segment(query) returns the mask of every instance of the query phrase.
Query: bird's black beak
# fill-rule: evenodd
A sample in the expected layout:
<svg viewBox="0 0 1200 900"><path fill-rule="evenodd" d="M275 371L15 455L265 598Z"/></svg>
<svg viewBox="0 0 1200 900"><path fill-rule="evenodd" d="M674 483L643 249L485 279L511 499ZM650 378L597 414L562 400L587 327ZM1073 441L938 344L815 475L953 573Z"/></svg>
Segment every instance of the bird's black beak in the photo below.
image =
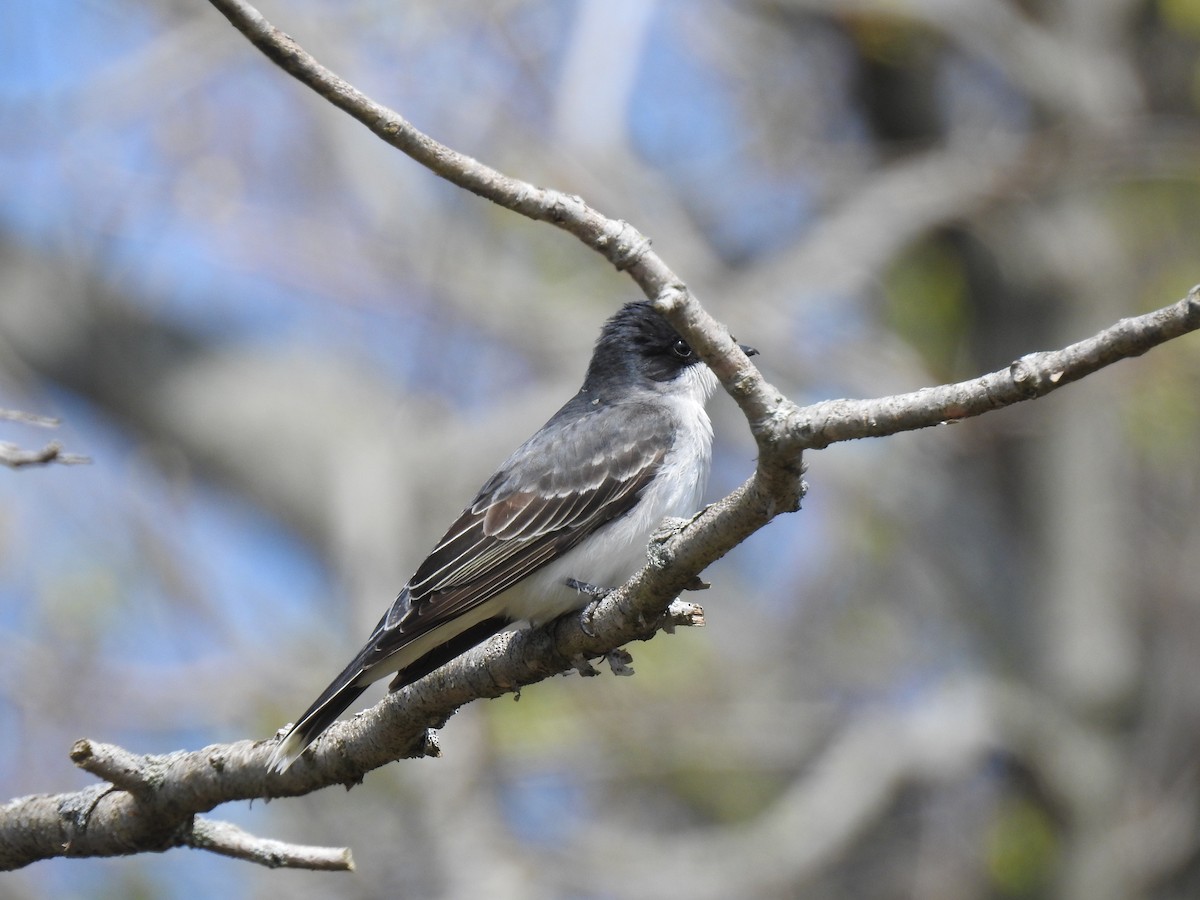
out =
<svg viewBox="0 0 1200 900"><path fill-rule="evenodd" d="M752 357L759 354L758 350L750 346L743 344L739 344L740 349L749 357Z"/></svg>

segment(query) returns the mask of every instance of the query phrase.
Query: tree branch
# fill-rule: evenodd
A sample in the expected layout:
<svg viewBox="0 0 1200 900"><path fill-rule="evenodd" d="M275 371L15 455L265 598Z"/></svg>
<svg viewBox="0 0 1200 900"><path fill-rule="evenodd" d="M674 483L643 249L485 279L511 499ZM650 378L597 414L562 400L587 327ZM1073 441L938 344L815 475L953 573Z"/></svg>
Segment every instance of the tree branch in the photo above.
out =
<svg viewBox="0 0 1200 900"><path fill-rule="evenodd" d="M1093 336L1059 350L1030 353L1013 362L1008 368L968 381L875 400L832 400L805 409L795 427L803 449L819 449L836 442L894 434L969 418L1025 400L1035 399L1121 360L1136 357L1166 342L1200 328L1200 286L1195 287L1182 299L1172 305L1141 316L1124 319Z"/></svg>
<svg viewBox="0 0 1200 900"><path fill-rule="evenodd" d="M185 845L274 868L297 868L321 871L354 871L355 866L349 849L295 845L254 836L228 822L197 819Z"/></svg>
<svg viewBox="0 0 1200 900"><path fill-rule="evenodd" d="M61 421L57 418L35 414L20 410L0 408L0 420L13 421L45 428L54 428L60 425Z"/></svg>
<svg viewBox="0 0 1200 900"><path fill-rule="evenodd" d="M627 222L607 217L586 204L580 197L540 187L502 173L433 139L419 130L397 112L379 104L314 59L288 35L271 25L252 5L241 0L210 0L211 4L273 62L315 92L369 128L376 135L450 183L536 221L546 222L569 232L630 276L693 346L743 408L752 425L770 415L769 396L774 392L760 379L746 379L755 370L726 331L698 305L683 282L652 249L649 241ZM742 388L735 394L731 387L740 384Z"/></svg>
<svg viewBox="0 0 1200 900"><path fill-rule="evenodd" d="M0 464L14 469L57 462L64 465L86 464L92 462L88 457L64 452L60 442L52 441L39 450L25 450L12 443L0 441ZM14 421L24 424L49 428L57 427L61 422L57 419L17 410L0 408L0 420Z"/></svg>
<svg viewBox="0 0 1200 900"><path fill-rule="evenodd" d="M585 666L586 661L635 640L648 640L660 629L703 624L702 612L693 604L677 600L665 607L650 596L635 596L628 589L615 592L595 611L589 636L576 617L567 617L537 629L504 633L350 720L336 724L285 773L268 774L267 765L275 742L248 740L156 756L140 756L110 744L81 739L72 749L71 758L78 766L111 782L70 793L17 798L0 808L0 871L14 869L44 858L128 855L186 846L234 855L264 864L309 867L304 861L318 859L324 869L342 851L296 848L247 836L222 842L213 837L212 823L198 827L198 816L226 802L301 795L336 784L354 787L367 772L396 759L438 755L437 742L429 729L442 727L458 708L475 699L519 691L521 687ZM234 849L258 847L254 853Z"/></svg>
<svg viewBox="0 0 1200 900"><path fill-rule="evenodd" d="M60 442L52 441L39 450L25 450L18 446L9 442L0 442L0 463L10 468L20 468L39 465L44 465L57 462L64 465L86 464L91 461L88 457L64 452Z"/></svg>

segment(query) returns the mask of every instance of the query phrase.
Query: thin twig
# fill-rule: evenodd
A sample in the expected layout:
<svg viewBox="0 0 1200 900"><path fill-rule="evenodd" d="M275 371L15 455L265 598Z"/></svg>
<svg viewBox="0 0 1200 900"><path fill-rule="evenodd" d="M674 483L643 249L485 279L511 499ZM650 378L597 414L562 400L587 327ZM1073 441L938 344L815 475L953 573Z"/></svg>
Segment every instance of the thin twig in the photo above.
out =
<svg viewBox="0 0 1200 900"><path fill-rule="evenodd" d="M334 848L292 844L255 836L228 822L196 818L190 836L183 842L188 846L273 868L289 868L322 871L354 871L355 867L349 848Z"/></svg>
<svg viewBox="0 0 1200 900"><path fill-rule="evenodd" d="M153 757L139 756L115 745L82 739L71 748L70 757L75 764L86 771L112 783L116 787L140 796L151 793L155 784L155 777L152 771L155 761Z"/></svg>
<svg viewBox="0 0 1200 900"><path fill-rule="evenodd" d="M55 463L67 465L87 464L91 462L90 457L64 452L60 443L54 440L39 450L30 451L8 442L0 442L0 464L13 469Z"/></svg>
<svg viewBox="0 0 1200 900"><path fill-rule="evenodd" d="M0 419L19 422L40 427L53 428L58 427L62 421L54 417L50 417L19 410L0 408Z"/></svg>
<svg viewBox="0 0 1200 900"><path fill-rule="evenodd" d="M871 437L878 437L957 421L1040 397L1121 360L1137 357L1168 341L1200 329L1200 286L1195 286L1177 303L1143 315L1124 319L1097 334L1059 350L1030 353L1013 362L1009 367L971 380L873 400L830 400L799 410L793 428L805 449L819 449L836 442Z"/></svg>

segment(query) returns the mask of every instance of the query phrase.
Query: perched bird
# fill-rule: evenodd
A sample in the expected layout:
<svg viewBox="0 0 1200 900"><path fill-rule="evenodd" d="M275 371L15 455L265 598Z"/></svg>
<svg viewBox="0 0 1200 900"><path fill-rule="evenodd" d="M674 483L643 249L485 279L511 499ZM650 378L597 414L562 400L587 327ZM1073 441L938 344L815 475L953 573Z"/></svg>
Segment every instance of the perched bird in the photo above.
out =
<svg viewBox="0 0 1200 900"><path fill-rule="evenodd" d="M622 584L645 563L648 539L665 517L690 515L699 508L710 465L712 428L704 407L716 384L716 377L663 317L646 301L628 303L604 324L580 391L497 469L417 569L355 657L280 740L271 767L282 772L374 681L395 672L390 690L407 686L513 622L542 623L586 606L607 589Z"/></svg>

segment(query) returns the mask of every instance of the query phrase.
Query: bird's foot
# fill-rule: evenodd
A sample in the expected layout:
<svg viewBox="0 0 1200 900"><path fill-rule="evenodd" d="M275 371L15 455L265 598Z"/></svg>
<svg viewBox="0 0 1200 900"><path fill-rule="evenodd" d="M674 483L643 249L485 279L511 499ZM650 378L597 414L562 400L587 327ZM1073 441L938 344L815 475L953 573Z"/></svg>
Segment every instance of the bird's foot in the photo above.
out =
<svg viewBox="0 0 1200 900"><path fill-rule="evenodd" d="M587 658L582 655L578 655L572 661L572 665L581 677L593 677L600 674L590 663Z"/></svg>
<svg viewBox="0 0 1200 900"><path fill-rule="evenodd" d="M571 578L567 578L565 583L567 587L592 597L580 613L580 626L588 637L594 637L595 635L592 625L593 616L601 601L612 592L613 588L605 588Z"/></svg>

